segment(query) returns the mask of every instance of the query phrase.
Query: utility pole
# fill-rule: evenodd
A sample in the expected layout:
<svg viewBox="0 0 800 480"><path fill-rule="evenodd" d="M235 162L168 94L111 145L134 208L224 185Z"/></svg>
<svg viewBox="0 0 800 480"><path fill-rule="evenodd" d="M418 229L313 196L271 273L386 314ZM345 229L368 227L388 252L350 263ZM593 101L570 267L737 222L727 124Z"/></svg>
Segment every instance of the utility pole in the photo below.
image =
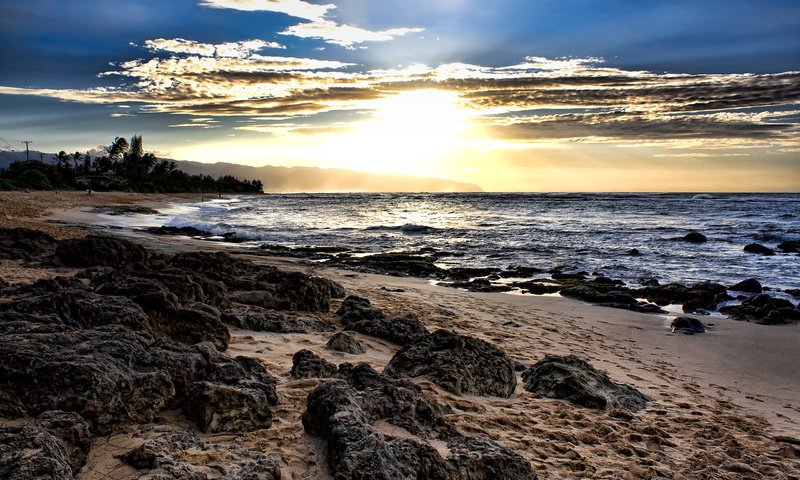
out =
<svg viewBox="0 0 800 480"><path fill-rule="evenodd" d="M22 141L20 142L26 144L26 160L29 160L29 144L34 143L33 141Z"/></svg>

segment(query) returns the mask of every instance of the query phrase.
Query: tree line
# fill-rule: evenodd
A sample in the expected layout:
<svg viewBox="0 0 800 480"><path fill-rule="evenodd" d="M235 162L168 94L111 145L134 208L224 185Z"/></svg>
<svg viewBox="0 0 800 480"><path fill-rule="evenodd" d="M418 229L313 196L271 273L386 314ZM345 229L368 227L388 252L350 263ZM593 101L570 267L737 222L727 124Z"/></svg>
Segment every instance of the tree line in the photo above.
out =
<svg viewBox="0 0 800 480"><path fill-rule="evenodd" d="M88 189L100 191L116 190L142 192L175 193L193 192L222 193L264 193L261 180L241 180L228 174L215 178L208 175L197 174L191 175L179 169L174 161L157 158L153 153L144 151L142 135L134 135L129 142L124 137L116 137L112 143L104 149L104 155L96 157L78 152L70 154L61 150L54 158L55 162L50 164L35 160L18 161L10 164L8 169L0 171L0 190L25 189Z"/></svg>

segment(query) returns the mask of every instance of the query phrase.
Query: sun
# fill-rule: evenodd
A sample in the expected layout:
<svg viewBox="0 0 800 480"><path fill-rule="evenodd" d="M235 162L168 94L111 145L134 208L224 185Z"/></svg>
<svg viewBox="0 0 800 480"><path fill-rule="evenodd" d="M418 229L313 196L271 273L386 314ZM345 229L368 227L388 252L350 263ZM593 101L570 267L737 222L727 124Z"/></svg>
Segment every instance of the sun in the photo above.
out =
<svg viewBox="0 0 800 480"><path fill-rule="evenodd" d="M328 152L339 167L363 171L402 173L416 175L430 175L435 173L441 161L463 146L467 136L469 111L461 106L457 93L439 90L413 90L377 101L371 119L361 122L350 131L336 139Z"/></svg>

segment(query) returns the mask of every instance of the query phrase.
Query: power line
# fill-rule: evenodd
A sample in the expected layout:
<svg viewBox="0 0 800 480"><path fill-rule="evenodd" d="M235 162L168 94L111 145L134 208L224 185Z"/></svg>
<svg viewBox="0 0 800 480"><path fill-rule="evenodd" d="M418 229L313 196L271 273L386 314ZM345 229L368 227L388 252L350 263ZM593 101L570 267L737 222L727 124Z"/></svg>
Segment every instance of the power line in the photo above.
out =
<svg viewBox="0 0 800 480"><path fill-rule="evenodd" d="M13 150L13 148L4 138L0 137L0 141L1 141L7 145L8 147L8 148Z"/></svg>

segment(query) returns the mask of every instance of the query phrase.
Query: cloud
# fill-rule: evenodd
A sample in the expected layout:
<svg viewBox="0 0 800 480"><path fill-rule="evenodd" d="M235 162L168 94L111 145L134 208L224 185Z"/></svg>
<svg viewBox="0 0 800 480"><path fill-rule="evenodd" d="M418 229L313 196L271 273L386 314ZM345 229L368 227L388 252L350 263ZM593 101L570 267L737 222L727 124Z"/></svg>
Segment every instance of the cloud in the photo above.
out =
<svg viewBox="0 0 800 480"><path fill-rule="evenodd" d="M199 3L204 6L222 9L232 9L244 11L266 11L286 14L295 17L311 20L318 20L323 18L329 10L336 8L333 4L318 5L300 0L201 0Z"/></svg>
<svg viewBox="0 0 800 480"><path fill-rule="evenodd" d="M412 33L425 31L421 28L396 28L380 31L372 31L348 25L339 24L330 20L321 19L292 26L279 33L283 35L291 35L303 38L312 38L321 39L328 43L347 47L366 42L380 42L392 40L396 37Z"/></svg>
<svg viewBox="0 0 800 480"><path fill-rule="evenodd" d="M675 148L750 145L768 145L789 149L798 147L799 108L790 106L800 104L800 72L765 74L663 74L614 68L595 58L553 59L526 57L523 63L499 67L464 64L447 64L434 67L419 64L383 70L365 70L346 62L289 56L268 56L257 53L265 42L250 40L217 45L205 44L184 39L155 39L144 44L150 51L174 54L167 58L155 57L124 62L99 75L121 77L120 86L83 89L36 89L0 87L0 94L41 96L86 103L135 104L140 112L195 115L206 121L175 123L181 126L197 123L210 126L215 116L250 116L259 120L253 128L274 133L288 130L260 120L297 118L331 111L340 116L345 113L378 109L379 100L417 89L435 89L453 92L478 127L489 137L509 143L538 141L618 143L622 145L667 145ZM305 125L292 127L291 133L306 135L321 133L320 126L307 119Z"/></svg>
<svg viewBox="0 0 800 480"><path fill-rule="evenodd" d="M172 53L197 55L207 57L240 58L245 58L264 48L268 48L285 49L286 47L276 42L268 42L256 39L237 42L230 42L219 44L208 44L180 38L170 39L159 38L145 41L144 47L153 52L162 51Z"/></svg>

